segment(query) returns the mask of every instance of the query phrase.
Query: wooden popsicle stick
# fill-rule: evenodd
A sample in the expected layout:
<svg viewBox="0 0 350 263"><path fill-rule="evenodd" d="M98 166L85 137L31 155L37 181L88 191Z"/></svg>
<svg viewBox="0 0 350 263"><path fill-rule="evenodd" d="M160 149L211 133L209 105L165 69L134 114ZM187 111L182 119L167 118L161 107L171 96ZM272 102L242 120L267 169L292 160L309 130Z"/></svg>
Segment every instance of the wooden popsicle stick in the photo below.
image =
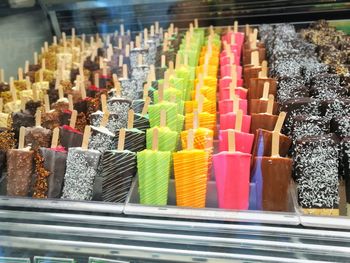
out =
<svg viewBox="0 0 350 263"><path fill-rule="evenodd" d="M231 65L231 81L230 85L232 84L234 88L234 90L237 86L237 70L236 65Z"/></svg>
<svg viewBox="0 0 350 263"><path fill-rule="evenodd" d="M154 25L151 25L150 30L150 35L152 38L155 34Z"/></svg>
<svg viewBox="0 0 350 263"><path fill-rule="evenodd" d="M259 67L259 52L257 51L252 51L251 54L251 64L255 67L253 68Z"/></svg>
<svg viewBox="0 0 350 263"><path fill-rule="evenodd" d="M193 150L194 146L194 131L193 129L189 129L188 131L187 144L187 150Z"/></svg>
<svg viewBox="0 0 350 263"><path fill-rule="evenodd" d="M19 138L18 149L24 149L25 141L25 136L26 128L23 126L20 127Z"/></svg>
<svg viewBox="0 0 350 263"><path fill-rule="evenodd" d="M68 96L68 99L69 107L68 107L70 111L73 111L74 107L73 101L73 97L70 93Z"/></svg>
<svg viewBox="0 0 350 263"><path fill-rule="evenodd" d="M196 17L194 20L194 28L196 28L197 30L198 26L198 20Z"/></svg>
<svg viewBox="0 0 350 263"><path fill-rule="evenodd" d="M159 133L158 128L154 128L153 131L152 146L152 150L154 151L158 151L159 138L158 137Z"/></svg>
<svg viewBox="0 0 350 263"><path fill-rule="evenodd" d="M280 133L276 131L273 131L272 138L272 144L271 153L271 157L280 157L279 152L279 145Z"/></svg>
<svg viewBox="0 0 350 263"><path fill-rule="evenodd" d="M121 51L122 49L122 38L118 38L118 47Z"/></svg>
<svg viewBox="0 0 350 263"><path fill-rule="evenodd" d="M103 63L102 70L102 72L103 76L107 76L107 67L105 63Z"/></svg>
<svg viewBox="0 0 350 263"><path fill-rule="evenodd" d="M58 146L59 134L60 131L59 127L55 127L57 128L54 128L51 142L51 148L56 148Z"/></svg>
<svg viewBox="0 0 350 263"><path fill-rule="evenodd" d="M81 81L79 87L80 85L80 89L81 95L83 100L86 99L87 95L86 94L86 90L84 81Z"/></svg>
<svg viewBox="0 0 350 263"><path fill-rule="evenodd" d="M169 79L170 75L168 70L164 72L163 85L164 89L170 88L169 87Z"/></svg>
<svg viewBox="0 0 350 263"><path fill-rule="evenodd" d="M120 27L120 32L121 36L124 36L125 33L124 24L121 24Z"/></svg>
<svg viewBox="0 0 350 263"><path fill-rule="evenodd" d="M138 34L135 38L135 47L137 48L141 48L141 40L139 35Z"/></svg>
<svg viewBox="0 0 350 263"><path fill-rule="evenodd" d="M232 153L236 151L235 134L234 130L230 129L228 131L228 152Z"/></svg>
<svg viewBox="0 0 350 263"><path fill-rule="evenodd" d="M99 73L95 73L94 76L94 84L98 89L99 87Z"/></svg>
<svg viewBox="0 0 350 263"><path fill-rule="evenodd" d="M174 69L175 71L174 66L174 62L173 61L169 61L168 64L168 68L170 75L174 75ZM165 66L166 68L166 65Z"/></svg>
<svg viewBox="0 0 350 263"><path fill-rule="evenodd" d="M231 82L229 88L229 90L230 100L234 100L236 96L235 92L235 88L236 88L233 82Z"/></svg>
<svg viewBox="0 0 350 263"><path fill-rule="evenodd" d="M274 129L274 132L276 132L280 133L285 119L286 117L286 112L280 112Z"/></svg>
<svg viewBox="0 0 350 263"><path fill-rule="evenodd" d="M31 83L30 78L28 75L25 79L26 83L26 90L31 90Z"/></svg>
<svg viewBox="0 0 350 263"><path fill-rule="evenodd" d="M259 74L259 78L265 78L269 77L267 75L267 68L268 70L267 66L267 62L265 59L261 64L262 69L259 73L261 72L261 74Z"/></svg>
<svg viewBox="0 0 350 263"><path fill-rule="evenodd" d="M4 69L1 68L0 71L0 82L4 82L5 77L4 74Z"/></svg>
<svg viewBox="0 0 350 263"><path fill-rule="evenodd" d="M71 116L69 126L74 129L76 124L77 118L77 111L75 110L73 110L71 114Z"/></svg>
<svg viewBox="0 0 350 263"><path fill-rule="evenodd" d="M148 40L148 29L146 28L144 28L144 43L146 44Z"/></svg>
<svg viewBox="0 0 350 263"><path fill-rule="evenodd" d="M233 112L236 113L237 113L237 112L239 109L239 98L236 96L234 96L233 101Z"/></svg>
<svg viewBox="0 0 350 263"><path fill-rule="evenodd" d="M150 97L147 97L145 100L144 106L142 110L141 115L144 116L146 115L148 111L148 107L151 101Z"/></svg>
<svg viewBox="0 0 350 263"><path fill-rule="evenodd" d="M165 55L162 55L161 58L161 68L165 68L166 67L166 63L165 65L166 62L166 58Z"/></svg>
<svg viewBox="0 0 350 263"><path fill-rule="evenodd" d="M243 118L243 112L240 108L238 111L237 109L236 115L235 126L235 130L241 132L242 128Z"/></svg>
<svg viewBox="0 0 350 263"><path fill-rule="evenodd" d="M21 110L24 111L25 109L26 104L27 100L27 98L25 97L21 97Z"/></svg>
<svg viewBox="0 0 350 263"><path fill-rule="evenodd" d="M268 98L268 102L267 109L266 113L270 115L272 115L273 111L274 99L274 95L270 94Z"/></svg>
<svg viewBox="0 0 350 263"><path fill-rule="evenodd" d="M179 69L181 66L181 58L179 53L177 53L176 56L175 65L176 69Z"/></svg>
<svg viewBox="0 0 350 263"><path fill-rule="evenodd" d="M159 85L158 90L158 101L159 103L163 101L164 99L164 82L163 85Z"/></svg>
<svg viewBox="0 0 350 263"><path fill-rule="evenodd" d="M238 31L238 22L236 19L234 22L234 33L237 33Z"/></svg>
<svg viewBox="0 0 350 263"><path fill-rule="evenodd" d="M118 65L119 67L123 67L123 61L124 63L123 56L124 55L119 55L118 60Z"/></svg>
<svg viewBox="0 0 350 263"><path fill-rule="evenodd" d="M23 79L23 70L20 66L20 68L18 68L18 78L21 82Z"/></svg>
<svg viewBox="0 0 350 263"><path fill-rule="evenodd" d="M124 79L128 79L128 68L126 64L123 64L122 73L123 73L123 77Z"/></svg>
<svg viewBox="0 0 350 263"><path fill-rule="evenodd" d="M125 140L126 132L125 128L121 128L119 131L118 144L117 149L118 151L122 151L124 150Z"/></svg>
<svg viewBox="0 0 350 263"><path fill-rule="evenodd" d="M42 60L41 67L43 70L46 70L46 60L44 57Z"/></svg>
<svg viewBox="0 0 350 263"><path fill-rule="evenodd" d="M40 69L39 72L39 82L42 83L44 81L43 70L44 69Z"/></svg>
<svg viewBox="0 0 350 263"><path fill-rule="evenodd" d="M155 67L152 63L150 66L150 72L149 70L151 85L153 81L156 81L156 78Z"/></svg>
<svg viewBox="0 0 350 263"><path fill-rule="evenodd" d="M26 59L24 68L24 72L26 75L29 71L29 61L27 60Z"/></svg>
<svg viewBox="0 0 350 263"><path fill-rule="evenodd" d="M235 34L231 34L230 39L230 43L231 45L236 43L235 36Z"/></svg>
<svg viewBox="0 0 350 263"><path fill-rule="evenodd" d="M132 109L131 108L128 112L128 117L127 128L129 129L133 129L134 121L134 110Z"/></svg>
<svg viewBox="0 0 350 263"><path fill-rule="evenodd" d="M149 89L150 86L149 81L148 82L144 84L143 93L143 100L145 100L148 95Z"/></svg>
<svg viewBox="0 0 350 263"><path fill-rule="evenodd" d="M125 50L125 57L129 57L131 48L131 43L133 42L130 42L130 45L126 45Z"/></svg>
<svg viewBox="0 0 350 263"><path fill-rule="evenodd" d="M44 105L45 111L47 114L50 110L50 105L49 98L48 94L45 94L44 97Z"/></svg>
<svg viewBox="0 0 350 263"><path fill-rule="evenodd" d="M155 21L155 33L158 34L159 32L159 21Z"/></svg>
<svg viewBox="0 0 350 263"><path fill-rule="evenodd" d="M39 100L38 96L39 98L38 93L38 87L37 89L36 85L33 85L33 99L34 101L38 101Z"/></svg>
<svg viewBox="0 0 350 263"><path fill-rule="evenodd" d="M34 64L37 65L38 63L38 53L36 52L34 52Z"/></svg>
<svg viewBox="0 0 350 263"><path fill-rule="evenodd" d="M252 49L256 49L257 47L257 41L258 29L255 28L253 31L251 43L250 41L250 48Z"/></svg>
<svg viewBox="0 0 350 263"><path fill-rule="evenodd" d="M12 87L11 89L11 85L10 88L13 102L16 102L17 100L17 93L16 89L12 86Z"/></svg>
<svg viewBox="0 0 350 263"><path fill-rule="evenodd" d="M0 98L0 112L3 112L3 98Z"/></svg>
<svg viewBox="0 0 350 263"><path fill-rule="evenodd" d="M107 98L105 94L102 94L101 97L101 104L102 112L106 112L108 110L107 107Z"/></svg>
<svg viewBox="0 0 350 263"><path fill-rule="evenodd" d="M57 37L55 34L53 37L53 45L55 45L56 47L57 43Z"/></svg>
<svg viewBox="0 0 350 263"><path fill-rule="evenodd" d="M109 115L110 115L109 111L105 111L103 115L102 119L100 123L100 127L106 127L109 119Z"/></svg>
<svg viewBox="0 0 350 263"><path fill-rule="evenodd" d="M86 125L84 131L82 144L82 148L83 150L87 150L88 148L89 139L91 134L91 127L88 125Z"/></svg>
<svg viewBox="0 0 350 263"><path fill-rule="evenodd" d="M46 40L44 43L44 48L45 52L48 52L49 48L48 43Z"/></svg>
<svg viewBox="0 0 350 263"><path fill-rule="evenodd" d="M160 127L166 127L166 112L163 108L160 112Z"/></svg>
<svg viewBox="0 0 350 263"><path fill-rule="evenodd" d="M142 54L138 54L137 61L138 66L141 66L143 62L143 58Z"/></svg>
<svg viewBox="0 0 350 263"><path fill-rule="evenodd" d="M194 110L193 113L193 129L198 129L199 127L199 115L198 110Z"/></svg>
<svg viewBox="0 0 350 263"><path fill-rule="evenodd" d="M40 127L41 125L41 121L42 119L41 115L41 111L39 107L36 111L35 118L35 125L36 127Z"/></svg>
<svg viewBox="0 0 350 263"><path fill-rule="evenodd" d="M198 103L198 113L202 113L203 111L204 97L201 93L199 96Z"/></svg>
<svg viewBox="0 0 350 263"><path fill-rule="evenodd" d="M232 30L230 25L228 25L227 28L227 33L231 32Z"/></svg>
<svg viewBox="0 0 350 263"><path fill-rule="evenodd" d="M263 96L260 98L263 100L268 100L269 91L270 85L268 81L267 80L264 84L263 91Z"/></svg>

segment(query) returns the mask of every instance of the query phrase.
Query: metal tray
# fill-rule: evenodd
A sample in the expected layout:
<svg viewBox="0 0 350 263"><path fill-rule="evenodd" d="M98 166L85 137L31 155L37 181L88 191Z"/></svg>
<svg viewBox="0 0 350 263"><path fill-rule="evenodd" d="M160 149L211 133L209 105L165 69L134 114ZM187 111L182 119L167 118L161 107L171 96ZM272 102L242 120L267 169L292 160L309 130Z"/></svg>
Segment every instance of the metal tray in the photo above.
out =
<svg viewBox="0 0 350 263"><path fill-rule="evenodd" d="M124 207L125 203L114 203L91 201L78 201L59 199L36 199L28 197L14 197L6 196L6 175L4 174L0 179L0 208L13 207L19 208L38 209L61 210L65 210L87 212L103 213L118 214L122 214Z"/></svg>
<svg viewBox="0 0 350 263"><path fill-rule="evenodd" d="M206 202L206 208L200 209L196 208L176 207L175 187L175 183L173 179L170 178L168 196L168 206L153 206L143 205L139 203L138 184L137 179L135 178L123 212L128 215L135 215L150 216L195 219L222 221L261 223L272 224L295 225L299 225L300 223L298 215L295 210L295 195L293 194L294 186L292 183L290 189L289 208L290 212L273 212L244 210L227 210L218 208L217 198L216 183L215 181L208 181L208 190Z"/></svg>

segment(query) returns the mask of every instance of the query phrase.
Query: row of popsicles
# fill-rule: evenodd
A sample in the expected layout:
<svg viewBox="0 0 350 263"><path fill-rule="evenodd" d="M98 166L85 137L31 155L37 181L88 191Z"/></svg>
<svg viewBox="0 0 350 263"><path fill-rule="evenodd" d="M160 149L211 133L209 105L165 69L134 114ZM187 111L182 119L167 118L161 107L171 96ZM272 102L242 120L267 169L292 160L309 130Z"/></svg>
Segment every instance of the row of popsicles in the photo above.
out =
<svg viewBox="0 0 350 263"><path fill-rule="evenodd" d="M93 185L96 174L95 169L91 169L91 174L84 179L83 173L87 169L79 169L80 173L76 173L78 169L76 165L81 165L80 160L89 167L95 167L98 163L96 150L103 152L115 147L114 143L116 136L105 127L110 121L109 116L114 116L119 122L123 120L131 105L131 99L112 98L107 101L102 99L102 107L111 111L110 113L105 110L105 114L103 114L98 127L91 127L92 130L90 138L85 140L85 145L89 146L91 154L84 149L84 154L73 153L77 151L69 147L80 146L83 141L82 135L78 131L74 130L74 121L77 115L74 110L69 112L69 127L62 126L61 130L71 132L75 135L80 135L79 137L70 138L68 135L61 136L61 142L66 141L68 145L67 148L72 149L72 155L68 152L67 171L65 172L65 165L60 164L59 169L65 173L65 186L63 189L63 198L82 200L88 200L92 198L91 189ZM59 197L60 190L53 195L47 193L53 188L62 190L62 183L63 178L62 174L59 176L61 183L57 182L54 170L48 173L48 168L56 167L51 159L51 165L38 169L39 165L44 163L45 159L40 153L36 158L30 159L29 155L37 155L37 151L33 152L29 151L24 153L27 157L27 175L33 174L29 170L30 163L35 161L36 177L35 187L32 192L34 197ZM18 162L22 159L19 153L19 158L9 158L8 185L8 195L26 195L30 192L28 188L31 176L23 176L22 172L16 169ZM36 150L40 147L49 147L51 135L52 135L51 129L46 129L40 126L38 120L34 128L28 128L23 131L26 135L22 135L27 141L29 145L28 137L32 136L31 144L32 148ZM127 136L129 148L137 147L143 144L144 139L137 137L135 142L135 136ZM145 108L139 117L142 119L141 123L146 128L148 120L146 117L148 103L146 103ZM77 191L72 185L79 188L79 185L84 185L86 190ZM71 106L72 101L62 98L63 102ZM26 181L17 185L16 183L19 179L19 177ZM85 90L84 86L81 84L79 93ZM41 112L37 111L36 119L40 120L39 116ZM26 145L24 138L21 150ZM58 85L59 93L62 93L60 84ZM83 100L85 105L91 100ZM114 85L118 86L119 83L115 80ZM44 95L46 102L49 95ZM98 111L96 113L89 116L99 115ZM142 135L143 131L135 131ZM62 153L64 148L60 148L60 153ZM79 184L74 184L74 181L79 181ZM51 187L48 186L48 182L51 182ZM127 127L133 132L132 127ZM7 155L12 156L12 151ZM91 98L92 101L99 98ZM94 122L94 118L91 118L91 122ZM80 182L76 176L77 174L80 179ZM48 111L45 113L56 113ZM123 123L119 126L126 126ZM93 158L95 162L90 162ZM32 131L29 135L28 130ZM17 154L18 150L13 151ZM48 102L44 105L50 105ZM127 188L124 192L128 192ZM52 118L51 122L55 121ZM24 152L19 150L20 153Z"/></svg>
<svg viewBox="0 0 350 263"><path fill-rule="evenodd" d="M257 42L257 30L255 29L248 37L243 49L243 64L250 56L251 62L243 66L243 76L246 89L237 88L237 84L242 81L237 80L236 65L231 65L231 79L222 74L219 91L223 100L219 102L220 120L219 143L219 154L214 157L215 176L218 187L219 206L223 208L236 209L255 209L273 211L288 211L288 188L291 178L291 160L287 158L275 159L287 155L291 143L288 137L280 133L286 113L282 112L277 116L278 106L274 99L276 91L276 80L267 77L267 63L259 59L260 54L264 55L264 46ZM270 190L275 183L271 181L279 169L282 177L278 180L279 190L275 192ZM228 54L233 47L226 42L222 53ZM229 90L230 99L225 99L225 89ZM233 38L229 32L222 37L228 39ZM226 64L222 73L228 72ZM226 63L223 58L221 64ZM225 104L230 106L225 108Z"/></svg>

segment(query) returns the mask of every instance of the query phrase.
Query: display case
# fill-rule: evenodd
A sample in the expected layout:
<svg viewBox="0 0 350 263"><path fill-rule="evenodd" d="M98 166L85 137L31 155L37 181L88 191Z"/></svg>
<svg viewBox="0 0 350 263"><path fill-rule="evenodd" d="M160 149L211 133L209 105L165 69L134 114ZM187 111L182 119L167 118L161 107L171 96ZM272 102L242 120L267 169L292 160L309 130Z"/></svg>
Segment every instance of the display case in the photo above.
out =
<svg viewBox="0 0 350 263"><path fill-rule="evenodd" d="M210 167L206 187L205 206L201 208L176 206L176 183L174 175L171 171L165 205L141 204L139 178L135 176L123 202L103 202L96 199L83 201L50 198L40 199L28 197L15 197L7 195L8 175L5 171L0 178L0 262L162 262L350 262L350 219L346 216L321 216L306 214L299 205L297 184L292 179L287 191L287 208L282 211L261 211L255 208L257 186L254 181L249 183L250 194L247 209L219 209L219 193L213 167ZM189 25L196 18L200 27L210 33L211 27L221 37L226 31L228 25L233 26L233 20L239 20L238 30L243 33L246 29L244 24L249 23L253 28L257 28L262 24L274 25L280 23L290 23L298 29L307 28L316 20L327 19L331 25L348 32L349 26L350 3L346 1L195 1L136 1L70 1L38 0L36 6L26 9L12 10L8 13L40 11L49 27L48 36L54 35L63 40L72 41L72 31L78 39L95 39L97 32L103 41L118 35L123 23L124 33L137 42L138 33L154 25L155 20L166 30L172 22L183 37ZM344 207L344 186L341 186L342 210ZM218 153L218 141L214 140L213 152ZM126 74L121 65L118 74ZM113 87L113 79L104 80L104 84L109 81ZM217 71L217 77L223 72ZM18 65L24 62L18 60Z"/></svg>

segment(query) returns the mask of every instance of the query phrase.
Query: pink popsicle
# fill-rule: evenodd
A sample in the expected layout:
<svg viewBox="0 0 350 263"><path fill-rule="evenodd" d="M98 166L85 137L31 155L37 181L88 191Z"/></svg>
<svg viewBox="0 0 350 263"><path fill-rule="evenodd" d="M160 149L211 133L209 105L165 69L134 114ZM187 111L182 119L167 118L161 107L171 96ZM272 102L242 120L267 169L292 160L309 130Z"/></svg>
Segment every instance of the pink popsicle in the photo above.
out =
<svg viewBox="0 0 350 263"><path fill-rule="evenodd" d="M248 90L244 88L240 87L238 87L234 89L235 95L239 97L241 99L247 99ZM230 97L230 88L228 87L226 88L220 89L219 96L219 100L223 100L231 98Z"/></svg>
<svg viewBox="0 0 350 263"><path fill-rule="evenodd" d="M232 112L229 113L220 115L220 130L235 129L236 123L236 113ZM241 131L245 133L249 133L250 129L251 121L251 116L247 115L243 115L242 120L242 124Z"/></svg>
<svg viewBox="0 0 350 263"><path fill-rule="evenodd" d="M254 140L254 135L249 133L241 132L242 130L243 118L243 114L242 110L238 110L236 114L235 123L235 129L220 130L219 135L219 151L228 151L228 134L230 134L232 130L234 133L236 149L238 151L251 154L253 142Z"/></svg>
<svg viewBox="0 0 350 263"><path fill-rule="evenodd" d="M226 65L229 65L233 63L237 65L241 64L240 63L240 57L237 50L232 52L234 55L234 60L232 61L230 60L230 56L228 56L227 57L226 52L222 55L220 57L220 66L222 67Z"/></svg>
<svg viewBox="0 0 350 263"><path fill-rule="evenodd" d="M220 74L221 78L228 77L232 77L232 65L228 64L221 66L220 69ZM243 78L242 77L242 67L238 65L235 64L234 66L236 70L237 76L236 78L239 79Z"/></svg>
<svg viewBox="0 0 350 263"><path fill-rule="evenodd" d="M251 154L244 153L236 151L234 131L229 131L229 151L224 151L213 156L214 170L217 187L219 208L244 210L248 209L249 203L249 191L250 169Z"/></svg>
<svg viewBox="0 0 350 263"><path fill-rule="evenodd" d="M234 98L236 99L228 99L220 101L219 102L219 113L221 114L225 114L230 112L234 112L236 107L236 104L238 104L237 107L242 110L244 115L248 114L247 113L247 104L248 106L247 100L240 99L237 97ZM234 101L237 100L237 102Z"/></svg>

